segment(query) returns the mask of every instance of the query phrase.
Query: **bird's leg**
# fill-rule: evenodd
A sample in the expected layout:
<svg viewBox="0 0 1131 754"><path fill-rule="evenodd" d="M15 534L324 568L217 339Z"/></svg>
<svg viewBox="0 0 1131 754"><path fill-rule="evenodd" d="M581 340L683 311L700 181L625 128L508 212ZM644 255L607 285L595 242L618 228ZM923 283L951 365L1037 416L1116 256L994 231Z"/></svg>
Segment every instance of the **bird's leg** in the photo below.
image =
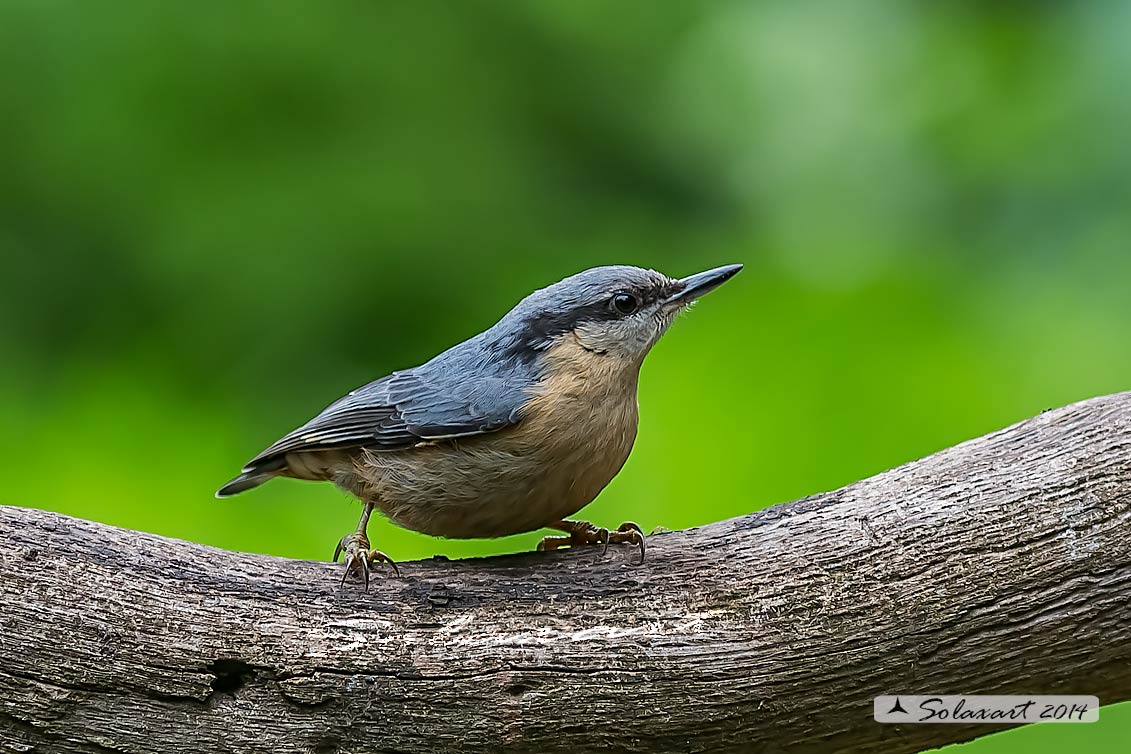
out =
<svg viewBox="0 0 1131 754"><path fill-rule="evenodd" d="M335 549L333 560L336 562L340 554L345 553L344 570L342 578L343 585L348 574L356 572L362 576L365 584L366 591L368 591L371 565L377 562L385 562L391 565L395 573L399 576L399 570L395 562L386 554L380 550L370 549L370 543L366 531L368 522L374 506L373 502L365 502L363 512L356 530L341 539Z"/></svg>
<svg viewBox="0 0 1131 754"><path fill-rule="evenodd" d="M615 532L603 527L598 527L586 521L561 520L545 527L567 532L567 536L546 536L540 542L537 549L541 551L556 549L560 547L599 544L603 545L603 555L610 543L633 543L639 546L642 564L646 550L644 533L638 525L632 522L622 523Z"/></svg>

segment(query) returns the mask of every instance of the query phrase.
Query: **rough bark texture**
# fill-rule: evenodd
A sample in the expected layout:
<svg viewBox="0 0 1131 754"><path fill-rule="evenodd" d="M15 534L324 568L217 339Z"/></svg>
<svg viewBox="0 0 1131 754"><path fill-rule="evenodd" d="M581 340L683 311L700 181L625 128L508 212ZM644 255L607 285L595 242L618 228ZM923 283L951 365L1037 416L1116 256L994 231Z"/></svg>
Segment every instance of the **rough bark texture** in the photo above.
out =
<svg viewBox="0 0 1131 754"><path fill-rule="evenodd" d="M837 491L712 525L650 537L647 563L638 567L634 547L457 561L436 560L401 564L402 578L379 577L367 595L354 585L339 589L335 566L223 551L34 510L0 507L0 750L46 752L398 752L485 751L912 752L985 734L1001 727L874 724L870 698L881 693L1089 693L1109 704L1131 696L1131 392L1062 408Z"/></svg>

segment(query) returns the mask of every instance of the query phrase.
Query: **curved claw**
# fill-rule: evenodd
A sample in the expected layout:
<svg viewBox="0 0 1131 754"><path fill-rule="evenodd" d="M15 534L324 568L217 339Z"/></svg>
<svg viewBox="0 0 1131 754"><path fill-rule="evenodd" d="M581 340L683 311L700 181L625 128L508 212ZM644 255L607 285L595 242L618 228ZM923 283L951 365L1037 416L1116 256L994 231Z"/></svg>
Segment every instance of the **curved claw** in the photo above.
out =
<svg viewBox="0 0 1131 754"><path fill-rule="evenodd" d="M623 533L632 533L624 541L638 543L640 551L640 565L644 562L646 551L646 538L642 529L635 522L624 522L618 527L617 531Z"/></svg>
<svg viewBox="0 0 1131 754"><path fill-rule="evenodd" d="M598 544L602 544L602 557L606 554L611 543L630 543L638 545L640 552L640 563L644 562L646 552L645 535L640 526L633 522L624 522L614 531L601 527L596 527L588 522L563 520L551 527L567 532L568 536L547 536L540 541L537 550L542 551L551 550L565 546L574 547Z"/></svg>
<svg viewBox="0 0 1131 754"><path fill-rule="evenodd" d="M335 563L343 552L345 555L341 586L351 573L358 572L364 582L365 590L368 591L372 570L372 564L376 562L385 562L392 566L395 574L400 577L399 569L394 561L386 554L378 550L370 549L369 540L363 532L357 531L342 538L335 549L334 558Z"/></svg>
<svg viewBox="0 0 1131 754"><path fill-rule="evenodd" d="M346 579L351 571L351 560L349 556L347 556L344 567L342 570L342 577L340 581L340 586L344 586Z"/></svg>
<svg viewBox="0 0 1131 754"><path fill-rule="evenodd" d="M396 563L393 559L383 552L378 550L371 550L370 553L371 562L383 562L389 564L392 568L394 572L398 577L400 576L399 569Z"/></svg>

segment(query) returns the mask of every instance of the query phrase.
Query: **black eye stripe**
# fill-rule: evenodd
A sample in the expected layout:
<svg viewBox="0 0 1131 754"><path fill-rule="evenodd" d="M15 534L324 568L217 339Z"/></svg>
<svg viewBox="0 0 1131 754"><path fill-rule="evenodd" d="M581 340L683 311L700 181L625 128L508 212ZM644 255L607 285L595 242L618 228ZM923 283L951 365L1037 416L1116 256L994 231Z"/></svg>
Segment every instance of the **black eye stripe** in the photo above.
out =
<svg viewBox="0 0 1131 754"><path fill-rule="evenodd" d="M624 319L630 315L621 312L613 304L613 298L620 294L628 294L636 299L634 313L654 304L667 293L660 285L647 288L612 290L586 304L566 310L550 310L528 317L523 323L524 327L505 343L498 344L497 351L503 358L533 359L537 353L545 349L555 337L567 333L580 326Z"/></svg>

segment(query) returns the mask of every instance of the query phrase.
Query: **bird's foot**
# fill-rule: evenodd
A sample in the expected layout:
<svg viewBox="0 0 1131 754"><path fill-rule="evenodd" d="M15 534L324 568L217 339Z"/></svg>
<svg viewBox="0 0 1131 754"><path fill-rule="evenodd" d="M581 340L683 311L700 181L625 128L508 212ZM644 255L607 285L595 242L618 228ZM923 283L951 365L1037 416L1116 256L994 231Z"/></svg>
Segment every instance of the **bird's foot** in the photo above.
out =
<svg viewBox="0 0 1131 754"><path fill-rule="evenodd" d="M342 584L351 573L356 573L362 577L367 591L369 586L371 567L374 563L383 562L390 564L398 577L399 570L395 562L386 554L379 550L370 549L370 543L364 531L359 530L343 537L335 548L333 559L336 563L341 554L345 554Z"/></svg>
<svg viewBox="0 0 1131 754"><path fill-rule="evenodd" d="M537 548L540 551L547 551L566 546L572 547L599 544L603 545L602 554L606 552L610 543L629 543L638 545L640 552L640 562L643 563L646 551L645 536L641 528L633 522L622 523L614 532L602 527L598 527L586 521L564 521L553 527L569 533L565 536L547 536L540 541Z"/></svg>

